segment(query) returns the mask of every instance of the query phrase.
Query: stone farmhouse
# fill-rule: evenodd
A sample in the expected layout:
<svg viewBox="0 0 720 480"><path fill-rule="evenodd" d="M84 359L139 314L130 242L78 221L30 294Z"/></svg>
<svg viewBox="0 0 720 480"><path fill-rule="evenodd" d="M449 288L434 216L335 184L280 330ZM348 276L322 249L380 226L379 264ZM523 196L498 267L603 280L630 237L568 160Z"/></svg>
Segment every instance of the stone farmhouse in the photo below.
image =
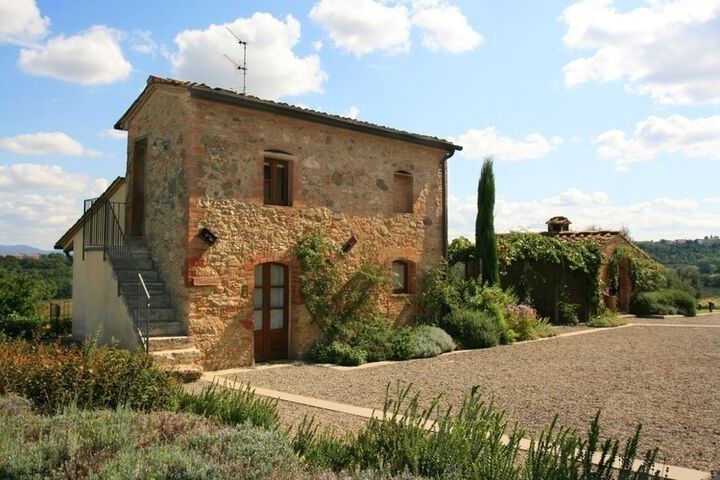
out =
<svg viewBox="0 0 720 480"><path fill-rule="evenodd" d="M447 160L462 147L438 138L419 135L197 84L150 76L144 90L114 127L128 132L126 178L117 178L99 198L86 201L84 214L54 246L74 253L73 294L73 334L77 339L96 334L104 341L112 337L128 348L144 346L171 365L192 363L210 369L246 366L261 361L300 357L317 337L299 290L300 272L291 250L299 236L319 230L342 249L351 265L373 260L393 272L393 287L379 302L391 321L402 324L411 312L419 271L440 262L447 245Z"/></svg>

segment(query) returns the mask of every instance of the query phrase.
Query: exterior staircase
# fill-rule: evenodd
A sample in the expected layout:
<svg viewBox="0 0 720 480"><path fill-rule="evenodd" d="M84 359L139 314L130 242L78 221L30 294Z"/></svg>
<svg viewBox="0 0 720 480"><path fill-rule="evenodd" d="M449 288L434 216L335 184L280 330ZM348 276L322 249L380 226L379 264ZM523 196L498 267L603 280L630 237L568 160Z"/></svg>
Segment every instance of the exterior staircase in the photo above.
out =
<svg viewBox="0 0 720 480"><path fill-rule="evenodd" d="M130 281L139 273L142 277L149 296L149 306L146 311L147 319L147 350L158 367L174 372L184 382L196 380L202 373L202 368L196 363L202 354L186 334L183 324L176 319L175 312L164 282L156 268L146 244L142 240L132 239L129 250L132 262L122 262L129 267L123 270L122 265L112 265L119 283ZM146 301L143 292L137 288L120 289L125 292L125 302L129 309ZM131 311L133 319L138 318L139 312Z"/></svg>
<svg viewBox="0 0 720 480"><path fill-rule="evenodd" d="M156 268L146 244L141 240L128 237L123 230L124 222L119 219L124 218L125 204L111 201L104 196L84 201L83 252L88 248L102 248L103 258L109 260L118 283L118 295L122 296L135 330L145 349L154 359L156 364L163 368L177 373L183 381L191 381L197 379L203 372L196 362L200 357L200 352L186 334L183 324L178 320L162 277Z"/></svg>

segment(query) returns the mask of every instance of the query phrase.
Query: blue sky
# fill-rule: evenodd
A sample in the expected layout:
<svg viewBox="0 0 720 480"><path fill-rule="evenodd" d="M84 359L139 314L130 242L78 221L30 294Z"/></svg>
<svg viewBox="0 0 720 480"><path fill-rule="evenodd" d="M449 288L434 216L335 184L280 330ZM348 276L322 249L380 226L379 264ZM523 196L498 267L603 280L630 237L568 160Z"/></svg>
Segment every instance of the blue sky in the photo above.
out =
<svg viewBox="0 0 720 480"><path fill-rule="evenodd" d="M566 215L575 227L627 228L635 239L694 238L720 234L720 33L720 0L583 0L579 1L375 0L104 2L88 1L0 0L0 244L24 243L48 249L81 213L82 200L97 195L125 169L125 137L111 128L143 88L149 74L239 89L242 77L222 55L243 56L226 26L248 41L248 93L397 128L452 139L466 148L450 161L450 235L473 235L476 184L483 157L493 156L496 180L496 230L541 230L549 216Z"/></svg>

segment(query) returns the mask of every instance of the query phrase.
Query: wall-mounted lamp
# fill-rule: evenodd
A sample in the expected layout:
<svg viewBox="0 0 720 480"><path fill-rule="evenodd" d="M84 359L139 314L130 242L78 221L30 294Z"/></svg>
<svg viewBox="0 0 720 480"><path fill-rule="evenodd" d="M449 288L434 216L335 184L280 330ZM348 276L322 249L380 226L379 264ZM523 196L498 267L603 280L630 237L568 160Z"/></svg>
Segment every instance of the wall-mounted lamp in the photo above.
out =
<svg viewBox="0 0 720 480"><path fill-rule="evenodd" d="M341 250L343 254L345 254L349 253L357 242L356 236L352 235L345 243L342 247Z"/></svg>
<svg viewBox="0 0 720 480"><path fill-rule="evenodd" d="M208 229L203 227L200 231L199 235L208 245L212 246L217 240L217 236Z"/></svg>

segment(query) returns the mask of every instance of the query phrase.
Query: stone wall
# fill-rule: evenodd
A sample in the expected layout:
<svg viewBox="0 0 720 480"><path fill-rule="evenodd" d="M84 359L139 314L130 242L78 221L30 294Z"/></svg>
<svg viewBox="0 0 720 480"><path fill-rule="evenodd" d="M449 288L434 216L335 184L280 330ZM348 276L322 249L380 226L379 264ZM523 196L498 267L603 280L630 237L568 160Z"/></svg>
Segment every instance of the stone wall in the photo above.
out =
<svg viewBox="0 0 720 480"><path fill-rule="evenodd" d="M172 302L177 311L177 320L187 321L185 276L188 220L188 180L185 167L187 130L185 119L190 99L185 90L158 86L131 120L128 129L128 156L127 175L128 189L126 210L129 224L132 213L133 163L134 145L137 140L147 139L147 152L145 170L145 228L144 237L158 270L162 274Z"/></svg>
<svg viewBox="0 0 720 480"><path fill-rule="evenodd" d="M290 251L300 235L318 230L340 247L352 235L359 240L347 257L349 270L369 260L389 267L397 258L411 262L416 272L438 263L442 255L442 161L446 151L235 106L187 97L182 94L152 96L133 121L132 138L149 131L152 152L148 159L147 216L155 223L146 236L180 312L186 318L190 334L204 355L205 368L222 368L253 364L253 267L264 262L276 262L290 266L291 275L289 356L298 358L317 336L316 328L310 323L298 289L299 271ZM265 150L282 151L292 155L292 206L263 205L262 166ZM399 169L413 174L413 213L398 214L392 213L393 173ZM389 295L379 300L393 323L406 322L412 307L413 295ZM197 236L204 226L219 237L211 247ZM170 143L167 147L154 148L156 138ZM411 278L411 288L417 288L417 282Z"/></svg>

